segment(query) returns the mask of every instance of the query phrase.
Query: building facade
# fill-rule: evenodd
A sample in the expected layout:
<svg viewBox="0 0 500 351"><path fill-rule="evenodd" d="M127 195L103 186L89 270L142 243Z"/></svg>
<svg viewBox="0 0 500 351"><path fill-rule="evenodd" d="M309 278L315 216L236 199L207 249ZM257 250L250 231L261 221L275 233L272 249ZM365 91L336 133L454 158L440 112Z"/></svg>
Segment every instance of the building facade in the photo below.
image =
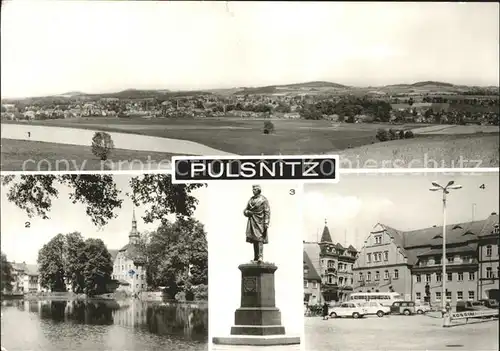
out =
<svg viewBox="0 0 500 351"><path fill-rule="evenodd" d="M418 301L428 300L433 305L441 305L443 297L442 280L446 279L445 291L446 299L453 307L459 301L489 298L498 299L499 256L498 251L498 214L492 213L486 220L446 225L446 276L442 277L443 243L443 228L436 226L428 228L403 232L382 224L378 224L365 242L354 268L359 284L354 291L374 292L393 291L400 293L407 299ZM431 294L426 294L427 289Z"/></svg>
<svg viewBox="0 0 500 351"><path fill-rule="evenodd" d="M354 265L353 271L355 276L355 283L353 288L355 292L397 292L409 299L411 296L411 267L414 262L414 258L405 249L399 232L388 226L378 223L365 241L363 246Z"/></svg>
<svg viewBox="0 0 500 351"><path fill-rule="evenodd" d="M139 243L140 237L137 227L137 222L135 218L135 212L134 210L132 221L132 227L129 236L129 242L118 251L110 251L113 259L113 269L112 278L118 282L117 291L123 291L129 294L138 294L143 291L147 290L145 259Z"/></svg>
<svg viewBox="0 0 500 351"><path fill-rule="evenodd" d="M304 304L309 306L313 306L321 303L321 278L314 266L306 251L303 252L304 284Z"/></svg>
<svg viewBox="0 0 500 351"><path fill-rule="evenodd" d="M36 293L42 291L40 284L39 277L38 265L34 264L27 264L24 262L20 263L12 262L11 261L13 282L12 283L13 288L12 293L16 294L27 293Z"/></svg>
<svg viewBox="0 0 500 351"><path fill-rule="evenodd" d="M320 276L321 280L321 285L320 289L321 293L320 303L334 301L344 301L353 290L354 279L353 272L353 266L358 254L356 249L351 245L345 247L338 243L333 243L328 227L325 223L320 243L314 242L304 242L304 249L310 259L311 263Z"/></svg>

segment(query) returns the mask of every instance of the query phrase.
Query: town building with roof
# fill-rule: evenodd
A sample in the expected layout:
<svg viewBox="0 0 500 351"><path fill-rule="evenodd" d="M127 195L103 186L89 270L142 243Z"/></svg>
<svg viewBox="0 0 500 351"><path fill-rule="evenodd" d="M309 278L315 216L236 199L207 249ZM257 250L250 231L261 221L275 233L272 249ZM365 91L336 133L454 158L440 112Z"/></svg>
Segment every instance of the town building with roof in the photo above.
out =
<svg viewBox="0 0 500 351"><path fill-rule="evenodd" d="M319 304L321 301L321 278L306 251L304 249L303 254L303 265L304 273L303 271L304 279L304 304L311 306Z"/></svg>
<svg viewBox="0 0 500 351"><path fill-rule="evenodd" d="M442 303L442 278L446 279L446 299L453 305L462 300L475 300L485 298L498 299L499 256L498 251L498 214L492 213L488 218L483 220L446 225L446 277L442 277L442 262L443 227L437 226L411 231L400 231L384 224L378 223L365 241L354 267L355 283L354 292L381 292L394 291L400 293L407 299L424 301L426 285L430 288L430 304Z"/></svg>
<svg viewBox="0 0 500 351"><path fill-rule="evenodd" d="M327 223L325 222L320 242L304 242L304 250L309 258L314 269L319 273L321 280L321 297L319 303L334 301L342 301L346 300L353 289L354 278L353 275L353 266L358 254L357 250L351 245L345 247L338 243L333 242Z"/></svg>
<svg viewBox="0 0 500 351"><path fill-rule="evenodd" d="M12 293L16 294L29 293L34 293L42 291L42 289L40 285L38 265L34 264L26 264L26 262L18 263L14 262L10 262L12 269L12 275L13 279L12 286Z"/></svg>
<svg viewBox="0 0 500 351"><path fill-rule="evenodd" d="M117 281L118 284L117 291L123 291L129 294L138 294L143 291L147 291L146 272L146 260L140 245L140 235L137 229L137 223L134 210L132 220L132 227L129 235L129 239L128 243L118 250L109 250L112 257L113 267L112 278Z"/></svg>

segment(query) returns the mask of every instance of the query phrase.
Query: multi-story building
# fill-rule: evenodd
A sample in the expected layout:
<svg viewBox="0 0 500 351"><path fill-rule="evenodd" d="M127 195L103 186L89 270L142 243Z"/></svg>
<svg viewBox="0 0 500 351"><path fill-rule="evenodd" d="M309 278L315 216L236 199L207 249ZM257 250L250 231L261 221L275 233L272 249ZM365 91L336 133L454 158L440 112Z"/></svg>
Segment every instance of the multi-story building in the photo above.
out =
<svg viewBox="0 0 500 351"><path fill-rule="evenodd" d="M303 251L303 266L304 270L303 274L304 278L304 303L307 305L316 305L321 303L321 278L314 266L306 251Z"/></svg>
<svg viewBox="0 0 500 351"><path fill-rule="evenodd" d="M478 250L478 258L480 269L478 275L478 293L481 298L487 298L500 300L499 285L500 270L499 261L499 244L500 238L498 218L499 217L492 214L487 220L488 221L479 235Z"/></svg>
<svg viewBox="0 0 500 351"><path fill-rule="evenodd" d="M355 276L354 292L397 292L404 295L408 300L411 295L411 267L415 262L415 257L405 250L402 235L399 231L386 225L378 223L365 241L363 246L354 265L353 271Z"/></svg>
<svg viewBox="0 0 500 351"><path fill-rule="evenodd" d="M41 290L39 279L38 265L34 264L27 264L24 262L20 263L12 262L11 264L12 268L12 272L13 280L12 284L13 288L12 293L33 293L40 292Z"/></svg>
<svg viewBox="0 0 500 351"><path fill-rule="evenodd" d="M355 291L394 291L403 294L406 299L424 300L426 296L426 285L430 293L429 299L432 304L440 304L442 300L442 278L446 279L446 300L453 305L462 300L476 300L482 298L498 298L498 239L498 214L492 213L486 220L446 225L446 277L442 277L442 260L443 228L436 226L418 230L403 232L379 223L365 242L354 268L359 284L355 287Z"/></svg>
<svg viewBox="0 0 500 351"><path fill-rule="evenodd" d="M320 243L314 242L304 242L304 249L316 271L319 272L321 279L321 302L326 301L341 301L345 300L353 289L354 278L353 275L353 265L357 257L357 250L351 245L344 247L338 243L333 243L328 227L325 223Z"/></svg>
<svg viewBox="0 0 500 351"><path fill-rule="evenodd" d="M134 210L132 221L132 228L129 235L129 242L119 250L110 250L113 261L113 269L112 278L118 281L118 290L124 291L130 294L137 294L147 289L145 260L139 244L140 235L137 229L137 222L135 218L135 212Z"/></svg>

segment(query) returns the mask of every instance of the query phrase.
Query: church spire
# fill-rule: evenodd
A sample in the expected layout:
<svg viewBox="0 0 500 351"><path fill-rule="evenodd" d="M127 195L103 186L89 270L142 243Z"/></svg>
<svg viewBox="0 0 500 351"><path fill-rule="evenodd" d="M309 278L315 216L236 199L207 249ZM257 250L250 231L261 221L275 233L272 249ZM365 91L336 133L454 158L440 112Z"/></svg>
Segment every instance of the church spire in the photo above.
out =
<svg viewBox="0 0 500 351"><path fill-rule="evenodd" d="M136 241L139 237L139 234L137 230L137 223L135 215L135 206L133 209L132 223L132 227L129 236L129 241L132 243Z"/></svg>
<svg viewBox="0 0 500 351"><path fill-rule="evenodd" d="M332 240L327 224L327 220L325 218L325 224L321 238L320 242L324 243L323 242L333 243Z"/></svg>

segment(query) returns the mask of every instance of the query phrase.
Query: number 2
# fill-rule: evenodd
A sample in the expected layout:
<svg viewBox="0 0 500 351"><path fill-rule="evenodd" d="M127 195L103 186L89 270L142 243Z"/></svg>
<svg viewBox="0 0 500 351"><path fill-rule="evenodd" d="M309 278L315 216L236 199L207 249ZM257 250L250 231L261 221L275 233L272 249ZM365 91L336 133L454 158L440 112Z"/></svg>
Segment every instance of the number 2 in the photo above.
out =
<svg viewBox="0 0 500 351"><path fill-rule="evenodd" d="M29 222L25 222L25 228L30 228L31 227L31 223Z"/></svg>

